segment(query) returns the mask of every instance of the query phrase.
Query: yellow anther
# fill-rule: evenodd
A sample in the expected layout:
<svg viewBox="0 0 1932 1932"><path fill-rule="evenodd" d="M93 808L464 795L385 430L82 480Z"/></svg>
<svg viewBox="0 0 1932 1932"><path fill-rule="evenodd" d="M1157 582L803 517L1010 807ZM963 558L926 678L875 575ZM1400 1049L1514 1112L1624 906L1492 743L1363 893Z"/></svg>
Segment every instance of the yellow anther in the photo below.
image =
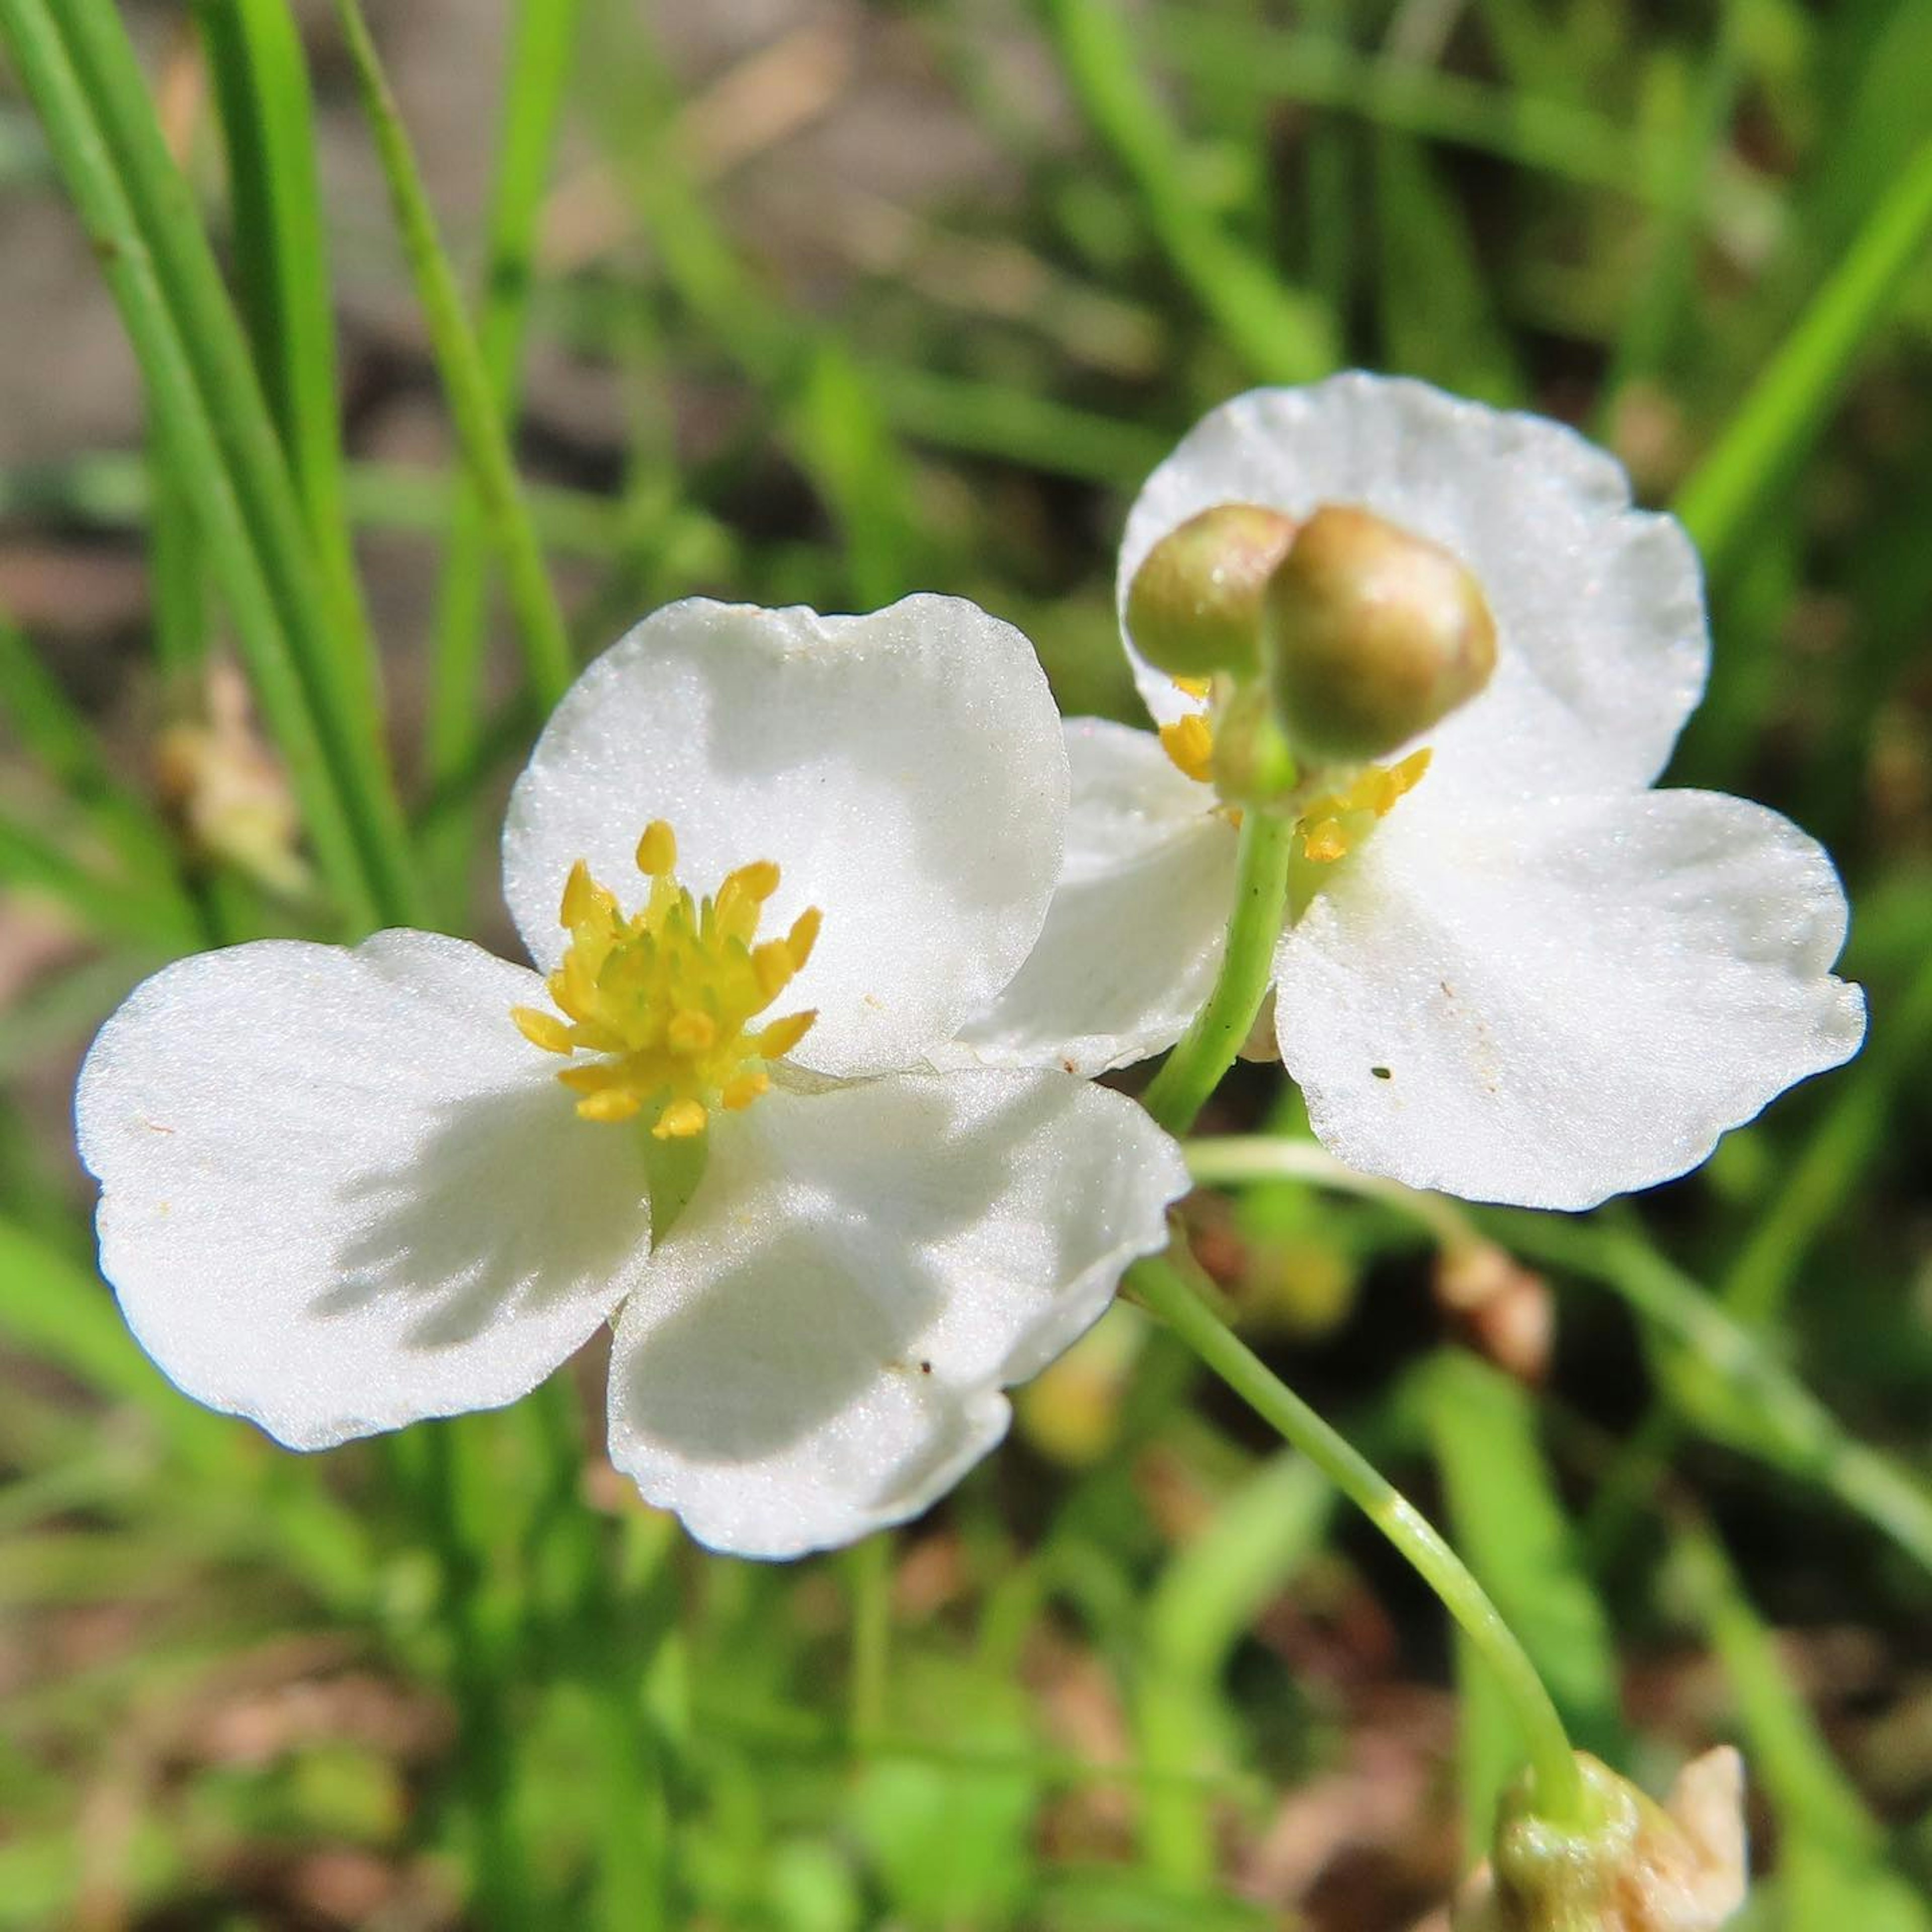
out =
<svg viewBox="0 0 1932 1932"><path fill-rule="evenodd" d="M720 1106L727 1111L740 1111L748 1106L770 1088L770 1078L762 1068L736 1076L723 1088L720 1097Z"/></svg>
<svg viewBox="0 0 1932 1932"><path fill-rule="evenodd" d="M794 922L784 942L795 971L802 971L814 949L822 924L822 915L817 908L807 908Z"/></svg>
<svg viewBox="0 0 1932 1932"><path fill-rule="evenodd" d="M796 969L791 950L787 940L772 940L755 946L752 952L752 963L761 989L767 999L775 998L794 976Z"/></svg>
<svg viewBox="0 0 1932 1932"><path fill-rule="evenodd" d="M594 880L584 860L580 860L573 866L564 888L560 911L560 924L573 932L601 918L614 916L616 908L615 896Z"/></svg>
<svg viewBox="0 0 1932 1932"><path fill-rule="evenodd" d="M674 1052L690 1055L705 1052L716 1042L717 1025L707 1013L688 1010L676 1015L667 1029L667 1042Z"/></svg>
<svg viewBox="0 0 1932 1932"><path fill-rule="evenodd" d="M635 860L640 872L653 878L671 874L676 869L677 849L674 829L665 821L658 819L648 825L638 842Z"/></svg>
<svg viewBox="0 0 1932 1932"><path fill-rule="evenodd" d="M708 1124L707 1108L700 1102L688 1099L675 1101L664 1108L651 1131L655 1138L690 1138L704 1132Z"/></svg>
<svg viewBox="0 0 1932 1932"><path fill-rule="evenodd" d="M571 1029L556 1017L531 1007L519 1006L512 1009L511 1018L526 1040L544 1051L568 1056L574 1051Z"/></svg>
<svg viewBox="0 0 1932 1932"><path fill-rule="evenodd" d="M1208 782L1211 776L1214 740L1212 727L1204 715L1190 713L1181 718L1160 728L1159 740L1170 759L1184 775L1198 782Z"/></svg>
<svg viewBox="0 0 1932 1932"><path fill-rule="evenodd" d="M1428 769L1432 754L1426 746L1390 767L1370 766L1359 773L1346 790L1317 797L1304 807L1301 818L1302 856L1310 862L1324 865L1336 862L1357 846L1380 818L1387 815L1402 796L1415 787Z"/></svg>
<svg viewBox="0 0 1932 1932"><path fill-rule="evenodd" d="M584 1119L604 1123L615 1123L632 1118L641 1111L643 1099L634 1092L620 1088L607 1088L584 1096L576 1103L576 1112Z"/></svg>
<svg viewBox="0 0 1932 1932"><path fill-rule="evenodd" d="M759 1057L768 1060L784 1057L799 1044L816 1020L816 1010L807 1010L778 1019L766 1025L757 1036Z"/></svg>
<svg viewBox="0 0 1932 1932"><path fill-rule="evenodd" d="M1342 826L1335 818L1328 818L1310 827L1304 835L1303 855L1314 863L1331 863L1344 856L1349 848L1349 841Z"/></svg>
<svg viewBox="0 0 1932 1932"><path fill-rule="evenodd" d="M776 892L781 880L778 866L770 861L758 861L738 868L728 876L725 884L727 889L734 886L753 900L761 904Z"/></svg>
<svg viewBox="0 0 1932 1932"><path fill-rule="evenodd" d="M758 860L728 873L712 899L698 902L674 878L677 842L668 824L655 820L638 840L637 865L651 884L641 908L627 914L581 860L572 868L560 904L570 943L545 985L562 1018L528 1006L513 1009L513 1022L534 1046L573 1060L557 1076L578 1097L578 1112L588 1120L619 1122L642 1114L659 1139L689 1138L704 1133L712 1109L736 1110L752 1104L771 1084L766 1064L792 1051L812 1024L814 1013L790 1014L760 1028L756 1022L808 957L820 926L816 908L800 914L785 938L756 941L764 904L778 888L778 867Z"/></svg>
<svg viewBox="0 0 1932 1932"><path fill-rule="evenodd" d="M1198 700L1204 700L1210 694L1212 686L1212 679L1204 676L1177 676L1172 680L1175 686L1185 694Z"/></svg>

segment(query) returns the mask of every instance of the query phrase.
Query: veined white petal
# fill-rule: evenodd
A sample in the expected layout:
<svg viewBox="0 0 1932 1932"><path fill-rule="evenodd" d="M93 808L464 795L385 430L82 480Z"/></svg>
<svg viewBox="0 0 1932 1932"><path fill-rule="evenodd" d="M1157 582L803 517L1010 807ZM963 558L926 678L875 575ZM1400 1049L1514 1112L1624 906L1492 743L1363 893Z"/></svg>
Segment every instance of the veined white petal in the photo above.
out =
<svg viewBox="0 0 1932 1932"><path fill-rule="evenodd" d="M1034 1375L1099 1316L1129 1261L1162 1245L1166 1204L1187 1186L1178 1147L1128 1100L1058 1073L969 1071L901 1076L813 1094L778 1091L716 1126L706 1177L618 1319L610 1390L610 1454L652 1503L676 1510L698 1540L728 1553L779 1558L844 1543L921 1511L1002 1437L1010 1417L1002 1387Z"/></svg>
<svg viewBox="0 0 1932 1932"><path fill-rule="evenodd" d="M540 981L464 942L422 933L389 932L353 950L268 941L186 958L143 984L104 1027L86 1060L76 1102L81 1156L103 1186L98 1219L102 1266L140 1343L177 1385L209 1406L250 1418L290 1447L316 1449L419 1418L502 1406L528 1392L606 1319L646 1259L650 1223L635 1136L577 1118L554 1060L517 1033L509 1007L542 1000Z"/></svg>
<svg viewBox="0 0 1932 1932"><path fill-rule="evenodd" d="M1238 835L1209 788L1181 774L1151 734L1100 719L1069 720L1066 735L1072 781L1065 868L1039 942L1018 974L936 1063L1051 1066L1090 1076L1148 1058L1174 1043L1208 994L1221 956L1234 887Z"/></svg>
<svg viewBox="0 0 1932 1932"><path fill-rule="evenodd" d="M1348 1165L1472 1198L1574 1210L1682 1174L1787 1085L1847 1060L1864 1031L1862 993L1829 974L1846 934L1846 902L1828 858L1813 840L1767 808L1719 794L1680 790L1580 800L1450 818L1410 812L1421 792L1398 807L1285 936L1277 956L1277 1028L1285 1064L1304 1088L1316 1132Z"/></svg>
<svg viewBox="0 0 1932 1932"><path fill-rule="evenodd" d="M1126 590L1159 538L1198 511L1226 501L1252 501L1303 517L1324 502L1358 504L1454 553L1481 584L1498 627L1498 663L1490 687L1427 736L1436 753L1430 782L1438 788L1530 799L1642 787L1657 777L1705 683L1709 647L1700 567L1690 540L1674 519L1632 509L1627 476L1615 459L1560 424L1451 397L1420 382L1351 372L1305 388L1258 390L1235 398L1204 418L1148 479L1131 512L1120 557L1118 592L1124 634ZM1165 722L1184 703L1168 680L1136 658L1136 679L1154 715Z"/></svg>
<svg viewBox="0 0 1932 1932"><path fill-rule="evenodd" d="M777 862L782 881L766 912L766 929L778 935L809 905L824 915L817 950L777 1010L817 1008L819 1018L795 1057L813 1070L848 1076L910 1066L988 1000L1016 970L1038 934L1060 866L1068 779L1056 710L1031 646L1020 633L962 599L921 595L868 616L830 616L688 599L650 616L581 674L550 720L512 796L504 836L505 896L532 955L546 968L560 956L559 898L572 864L579 858L629 907L644 894L633 858L639 833L654 818L669 821L679 841L679 874L694 892L711 892L728 871L755 860Z"/></svg>

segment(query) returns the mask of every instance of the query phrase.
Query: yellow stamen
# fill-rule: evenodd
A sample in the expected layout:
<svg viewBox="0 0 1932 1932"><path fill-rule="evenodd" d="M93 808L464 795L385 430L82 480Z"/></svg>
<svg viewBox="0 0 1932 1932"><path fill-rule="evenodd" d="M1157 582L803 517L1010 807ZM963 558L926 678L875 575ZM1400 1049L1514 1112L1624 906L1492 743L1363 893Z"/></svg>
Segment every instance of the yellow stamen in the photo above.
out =
<svg viewBox="0 0 1932 1932"><path fill-rule="evenodd" d="M822 922L822 916L818 908L808 908L794 921L784 943L791 958L794 972L802 970L808 962L817 941Z"/></svg>
<svg viewBox="0 0 1932 1932"><path fill-rule="evenodd" d="M511 1017L527 1040L545 1051L567 1056L574 1050L571 1030L554 1016L533 1008L519 1006L512 1009Z"/></svg>
<svg viewBox="0 0 1932 1932"><path fill-rule="evenodd" d="M674 1052L689 1055L704 1053L715 1043L717 1035L716 1024L708 1014L688 1010L677 1014L667 1030L667 1042Z"/></svg>
<svg viewBox="0 0 1932 1932"><path fill-rule="evenodd" d="M708 1123L708 1112L704 1105L693 1100L677 1100L664 1109L652 1131L653 1136L660 1139L692 1138L704 1132Z"/></svg>
<svg viewBox="0 0 1932 1932"><path fill-rule="evenodd" d="M766 1026L757 1036L759 1055L767 1060L782 1057L796 1047L816 1020L816 1010L804 1011L776 1021Z"/></svg>
<svg viewBox="0 0 1932 1932"><path fill-rule="evenodd" d="M589 1095L577 1102L576 1112L585 1119L605 1123L615 1123L632 1118L640 1111L644 1102L635 1093L612 1087Z"/></svg>
<svg viewBox="0 0 1932 1932"><path fill-rule="evenodd" d="M1198 700L1206 700L1212 688L1212 679L1204 676L1175 676L1172 682L1185 694Z"/></svg>
<svg viewBox="0 0 1932 1932"><path fill-rule="evenodd" d="M1204 714L1190 713L1183 718L1160 727L1158 735L1160 744L1175 766L1189 778L1203 783L1210 779L1214 741L1212 726Z"/></svg>
<svg viewBox="0 0 1932 1932"><path fill-rule="evenodd" d="M747 1107L770 1089L770 1079L762 1067L736 1076L724 1088L720 1096L720 1104L726 1111L740 1111Z"/></svg>
<svg viewBox="0 0 1932 1932"><path fill-rule="evenodd" d="M676 865L676 842L673 829L665 820L652 820L640 838L636 854L636 863L640 873L653 878L672 874Z"/></svg>
<svg viewBox="0 0 1932 1932"><path fill-rule="evenodd" d="M1318 866L1334 863L1354 848L1381 819L1420 782L1429 766L1432 752L1425 746L1390 767L1369 766L1359 772L1345 790L1324 794L1310 802L1303 809L1300 822L1303 858Z"/></svg>
<svg viewBox="0 0 1932 1932"><path fill-rule="evenodd" d="M570 938L563 958L545 983L561 1018L528 1006L512 1010L513 1023L538 1048L573 1060L556 1077L578 1096L577 1112L587 1120L620 1122L644 1114L658 1139L687 1139L704 1133L713 1108L736 1111L751 1105L772 1085L767 1064L794 1050L814 1022L813 1012L793 1013L760 1027L755 1022L806 963L820 926L816 908L800 913L785 938L757 941L764 908L781 884L778 866L761 860L728 873L712 899L698 901L674 878L677 844L670 824L656 820L638 838L635 860L650 887L640 910L626 915L615 894L596 880L583 860L572 866L562 896L560 919Z"/></svg>
<svg viewBox="0 0 1932 1932"><path fill-rule="evenodd" d="M608 916L615 913L615 897L592 879L585 861L580 860L572 866L564 890L560 913L560 924L574 931L600 916Z"/></svg>

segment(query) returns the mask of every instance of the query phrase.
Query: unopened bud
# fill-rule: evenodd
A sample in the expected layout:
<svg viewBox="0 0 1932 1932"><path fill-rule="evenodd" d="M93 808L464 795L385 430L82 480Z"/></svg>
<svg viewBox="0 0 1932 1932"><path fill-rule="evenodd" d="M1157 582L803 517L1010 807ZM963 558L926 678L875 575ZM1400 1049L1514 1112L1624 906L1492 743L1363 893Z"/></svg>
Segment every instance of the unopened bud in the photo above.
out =
<svg viewBox="0 0 1932 1932"><path fill-rule="evenodd" d="M1126 623L1136 649L1152 664L1176 677L1208 676L1220 670L1251 677L1259 670L1262 602L1265 585L1294 537L1294 521L1280 512L1253 505L1229 502L1203 511L1170 532L1153 548L1135 575L1127 596Z"/></svg>
<svg viewBox="0 0 1932 1932"><path fill-rule="evenodd" d="M1481 590L1470 572L1447 550L1357 506L1325 506L1305 523L1268 585L1263 605L1274 703L1293 747L1311 764L1360 763L1382 757L1435 724L1485 686L1496 664L1496 627Z"/></svg>
<svg viewBox="0 0 1932 1932"><path fill-rule="evenodd" d="M1736 1750L1721 1747L1694 1761L1682 1772L1666 1805L1660 1807L1593 1757L1577 1754L1594 1818L1586 1827L1562 1827L1531 1814L1521 1789L1505 1798L1498 1819L1493 1861L1479 1868L1464 1888L1451 1917L1454 1932L1715 1932L1742 1906L1748 1886L1742 1760Z"/></svg>

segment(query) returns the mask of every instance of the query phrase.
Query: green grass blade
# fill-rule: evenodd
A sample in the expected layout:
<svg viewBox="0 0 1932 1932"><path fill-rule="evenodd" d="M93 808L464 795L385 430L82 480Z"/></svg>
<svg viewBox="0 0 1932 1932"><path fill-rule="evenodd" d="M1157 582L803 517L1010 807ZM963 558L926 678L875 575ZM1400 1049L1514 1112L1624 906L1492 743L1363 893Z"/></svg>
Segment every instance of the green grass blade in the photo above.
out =
<svg viewBox="0 0 1932 1932"><path fill-rule="evenodd" d="M1305 382L1333 368L1339 350L1330 319L1318 302L1288 286L1270 266L1228 232L1216 210L1204 205L1190 186L1192 172L1182 139L1139 70L1126 23L1105 0L1041 0L1041 9L1064 74L1086 119L1136 189L1153 236L1202 308L1256 376L1268 382Z"/></svg>
<svg viewBox="0 0 1932 1932"><path fill-rule="evenodd" d="M124 28L108 0L0 0L0 32L31 94L140 359L154 409L195 507L266 718L284 757L322 870L353 925L404 916L410 895L400 809L379 748L345 722L322 600L284 466L243 339L183 182L166 150Z"/></svg>
<svg viewBox="0 0 1932 1932"><path fill-rule="evenodd" d="M299 32L286 0L196 0L195 11L212 74L228 158L237 292L264 392L279 432L328 598L336 664L370 736L380 734L382 708L376 650L364 605L344 506L340 408L334 332L310 79Z"/></svg>
<svg viewBox="0 0 1932 1932"><path fill-rule="evenodd" d="M556 702L571 682L574 668L568 631L521 489L484 352L471 326L456 274L442 248L413 150L357 0L338 0L337 10L430 337L448 404L470 473L482 502L500 556L533 691L546 708Z"/></svg>
<svg viewBox="0 0 1932 1932"><path fill-rule="evenodd" d="M1716 574L1749 532L1754 518L1786 480L1810 443L1867 341L1890 314L1893 300L1909 272L1922 262L1932 228L1932 140L1921 146L1868 215L1851 245L1710 451L1679 491L1674 507L1703 552L1707 570Z"/></svg>
<svg viewBox="0 0 1932 1932"><path fill-rule="evenodd" d="M1832 1753L1778 1653L1775 1640L1744 1594L1721 1548L1708 1534L1693 1531L1678 1539L1673 1573L1722 1662L1736 1698L1751 1778L1769 1792L1780 1825L1780 1885L1784 1922L1794 1928L1842 1925L1862 1932L1926 1932L1932 1921L1924 1900L1888 1864L1886 1833Z"/></svg>
<svg viewBox="0 0 1932 1932"><path fill-rule="evenodd" d="M133 880L158 901L174 902L185 930L192 926L192 914L178 878L178 857L173 842L148 803L116 776L96 734L51 676L22 632L0 614L0 714L9 720L22 747L77 808L92 830L111 848Z"/></svg>
<svg viewBox="0 0 1932 1932"><path fill-rule="evenodd" d="M1678 1400L1696 1405L1684 1420L1833 1496L1843 1507L1875 1527L1926 1572L1932 1574L1932 1486L1888 1456L1852 1438L1830 1411L1770 1352L1760 1338L1652 1247L1634 1227L1603 1222L1574 1222L1523 1211L1488 1210L1480 1218L1498 1239L1534 1261L1565 1268L1615 1290L1659 1337L1684 1352L1700 1373L1672 1389Z"/></svg>
<svg viewBox="0 0 1932 1932"><path fill-rule="evenodd" d="M1337 1498L1331 1485L1306 1458L1288 1450L1271 1458L1220 1505L1210 1523L1171 1559L1147 1598L1144 1644L1136 1676L1136 1721L1143 1765L1154 1773L1173 1774L1149 1785L1142 1796L1142 1839L1149 1865L1164 1878L1199 1889L1210 1885L1215 1870L1213 1818L1204 1790L1186 1776L1208 1771L1227 1744L1226 1709L1220 1678L1237 1641L1318 1549Z"/></svg>
<svg viewBox="0 0 1932 1932"><path fill-rule="evenodd" d="M507 425L516 419L519 398L518 368L532 286L537 230L556 130L577 40L581 0L520 0L512 21L495 184L490 208L476 335L496 417ZM432 784L443 784L466 770L476 756L482 668L487 638L490 572L488 516L475 482L467 479L458 498L440 583L433 647L426 762ZM459 905L476 829L473 814L453 814L430 857L431 878L452 884Z"/></svg>

